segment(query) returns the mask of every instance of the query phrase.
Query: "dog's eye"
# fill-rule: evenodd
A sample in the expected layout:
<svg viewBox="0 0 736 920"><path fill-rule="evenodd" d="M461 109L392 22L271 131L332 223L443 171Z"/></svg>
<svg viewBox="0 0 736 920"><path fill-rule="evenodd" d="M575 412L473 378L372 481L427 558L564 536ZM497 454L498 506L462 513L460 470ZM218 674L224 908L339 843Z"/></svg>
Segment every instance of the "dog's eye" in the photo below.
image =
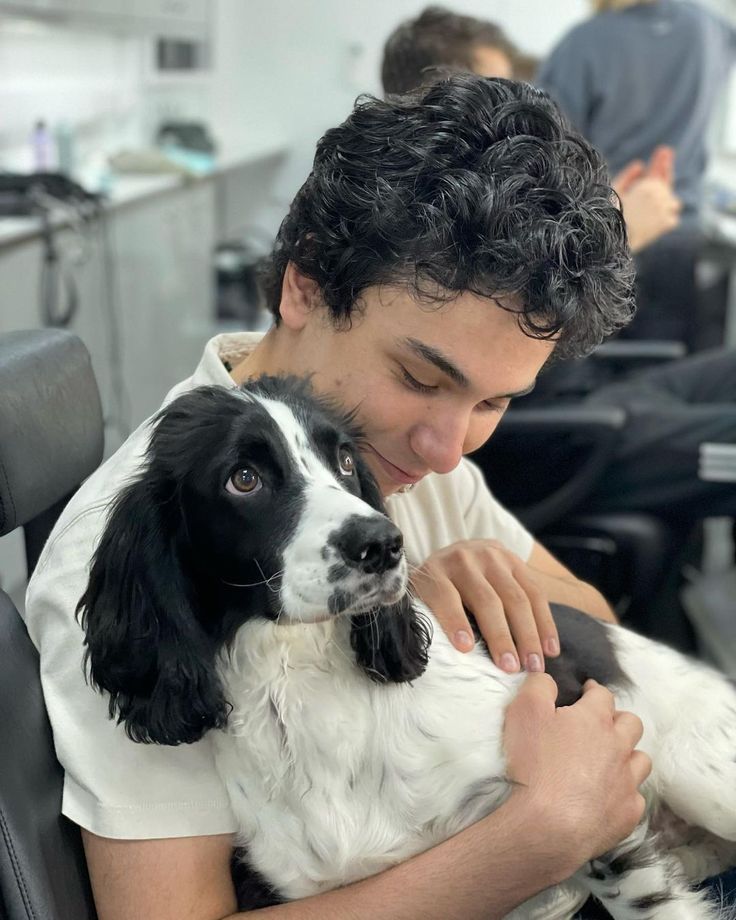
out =
<svg viewBox="0 0 736 920"><path fill-rule="evenodd" d="M352 476L354 472L354 460L352 454L348 449L343 447L338 450L338 460L341 472L346 476Z"/></svg>
<svg viewBox="0 0 736 920"><path fill-rule="evenodd" d="M226 490L232 494L240 495L249 494L256 492L262 488L262 481L257 471L251 468L243 468L235 471L230 477L226 484Z"/></svg>

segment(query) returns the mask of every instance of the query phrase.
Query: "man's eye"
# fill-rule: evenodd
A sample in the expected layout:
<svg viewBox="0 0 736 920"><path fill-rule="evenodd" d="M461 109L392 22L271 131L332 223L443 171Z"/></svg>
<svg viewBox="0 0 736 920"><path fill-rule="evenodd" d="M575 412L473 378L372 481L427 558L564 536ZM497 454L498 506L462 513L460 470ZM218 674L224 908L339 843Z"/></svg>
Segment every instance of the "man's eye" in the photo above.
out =
<svg viewBox="0 0 736 920"><path fill-rule="evenodd" d="M340 448L338 452L338 461L341 472L346 476L352 476L354 473L354 459L351 451L346 448Z"/></svg>
<svg viewBox="0 0 736 920"><path fill-rule="evenodd" d="M252 468L241 468L232 473L227 482L225 488L230 494L241 495L253 494L262 488L262 481L257 471Z"/></svg>
<svg viewBox="0 0 736 920"><path fill-rule="evenodd" d="M480 404L480 406L483 410L496 412L497 413L504 413L510 404L510 400L502 400L498 401L488 400Z"/></svg>
<svg viewBox="0 0 736 920"><path fill-rule="evenodd" d="M438 389L438 387L425 384L419 381L415 378L401 365L401 370L404 381L410 388L418 392L425 393L429 393Z"/></svg>

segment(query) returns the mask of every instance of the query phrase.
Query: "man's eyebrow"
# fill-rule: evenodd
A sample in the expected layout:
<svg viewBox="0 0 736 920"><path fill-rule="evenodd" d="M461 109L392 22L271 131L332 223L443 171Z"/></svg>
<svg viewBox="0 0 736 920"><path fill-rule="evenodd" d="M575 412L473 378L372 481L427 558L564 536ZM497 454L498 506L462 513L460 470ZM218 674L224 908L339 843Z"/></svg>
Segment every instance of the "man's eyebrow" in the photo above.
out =
<svg viewBox="0 0 736 920"><path fill-rule="evenodd" d="M461 387L465 390L469 388L471 383L467 376L447 357L435 348L411 337L407 337L400 341L419 357L435 366ZM506 394L502 394L491 398L504 399L511 399L527 395L532 392L536 384L536 380L519 391Z"/></svg>
<svg viewBox="0 0 736 920"><path fill-rule="evenodd" d="M432 364L444 373L460 386L465 389L470 388L470 382L466 375L448 358L437 349L411 337L407 337L402 340L403 344L409 348L419 357Z"/></svg>

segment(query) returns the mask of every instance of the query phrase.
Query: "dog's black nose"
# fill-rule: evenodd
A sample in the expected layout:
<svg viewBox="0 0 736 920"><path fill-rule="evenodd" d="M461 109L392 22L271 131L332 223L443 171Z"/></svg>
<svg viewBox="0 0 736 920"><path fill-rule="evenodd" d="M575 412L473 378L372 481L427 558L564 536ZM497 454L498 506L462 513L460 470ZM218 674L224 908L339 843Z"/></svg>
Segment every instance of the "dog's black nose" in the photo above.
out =
<svg viewBox="0 0 736 920"><path fill-rule="evenodd" d="M403 550L403 538L401 533L391 521L383 517L368 517L355 516L347 521L335 536L334 545L347 563L358 568L367 574L381 574L396 566L400 561Z"/></svg>

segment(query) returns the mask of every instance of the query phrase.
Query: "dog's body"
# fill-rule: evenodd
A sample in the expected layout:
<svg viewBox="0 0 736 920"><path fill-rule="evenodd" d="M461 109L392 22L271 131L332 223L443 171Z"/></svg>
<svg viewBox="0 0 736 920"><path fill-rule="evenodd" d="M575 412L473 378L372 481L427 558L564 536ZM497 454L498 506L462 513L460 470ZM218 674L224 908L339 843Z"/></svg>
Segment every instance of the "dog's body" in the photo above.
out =
<svg viewBox="0 0 736 920"><path fill-rule="evenodd" d="M384 518L375 484L355 452L349 425L294 384L266 379L242 392L213 388L185 395L165 410L153 435L147 469L116 502L80 605L86 631L92 680L110 693L110 709L136 741L189 742L215 727L218 768L227 786L249 862L279 898L300 898L371 875L430 847L494 810L510 792L501 744L504 713L524 676L500 672L480 646L467 655L455 651L424 606L406 594L406 567L397 530ZM574 701L588 676L612 687L620 708L636 711L645 724L641 745L655 764L646 788L650 819L669 830L658 842L647 821L614 851L582 868L575 878L603 901L616 920L708 918L719 915L682 877L680 865L699 878L736 864L736 691L721 675L665 647L563 607L555 612L564 654L548 662L565 704Z"/></svg>
<svg viewBox="0 0 736 920"><path fill-rule="evenodd" d="M250 863L286 898L303 897L369 876L432 846L494 810L509 793L501 745L503 714L524 676L506 674L495 667L481 647L466 655L455 651L439 627L435 628L427 671L411 683L379 685L367 679L350 658L349 624L335 620L304 627L250 622L239 633L221 671L233 709L226 732L217 737L218 766L225 779ZM597 653L600 667L583 673L600 679L618 661L622 671L619 686L612 685L619 707L638 712L646 728L640 747L652 756L654 767L644 789L653 809L665 805L690 824L706 828L723 838L736 839L736 695L720 675L619 627L595 623L582 614L562 608L555 611L563 646L571 656ZM668 845L690 843L689 868L701 878L736 862L736 843L721 846L703 834L697 846L686 833ZM621 895L613 905L610 898L622 887L621 872L606 872L604 859L596 871L586 866L579 879L619 917L640 916ZM670 866L664 858L659 867L642 866L638 883L631 872L628 882L633 893L668 891ZM577 681L567 661L557 671L570 690ZM677 914L669 904L660 916L706 917L693 908Z"/></svg>

